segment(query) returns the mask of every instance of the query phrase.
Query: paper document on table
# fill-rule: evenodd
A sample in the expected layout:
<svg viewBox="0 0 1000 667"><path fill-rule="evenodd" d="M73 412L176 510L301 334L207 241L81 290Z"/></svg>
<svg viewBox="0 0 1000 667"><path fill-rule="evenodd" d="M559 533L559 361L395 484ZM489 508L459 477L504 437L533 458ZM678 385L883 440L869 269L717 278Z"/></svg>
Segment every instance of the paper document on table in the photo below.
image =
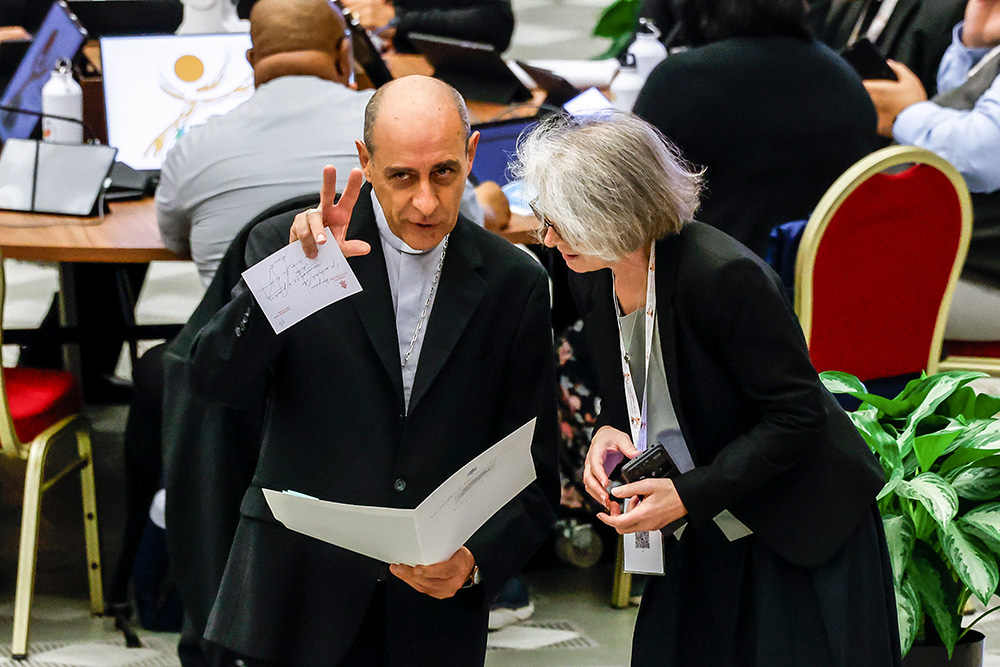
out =
<svg viewBox="0 0 1000 667"><path fill-rule="evenodd" d="M401 509L354 505L315 499L295 492L264 489L263 493L275 518L289 529L384 562L413 565L438 563L449 559L484 523L536 478L530 450L535 423L533 419L488 449L452 475L414 509Z"/></svg>
<svg viewBox="0 0 1000 667"><path fill-rule="evenodd" d="M314 260L306 257L300 242L291 243L243 272L242 276L276 333L280 333L314 313L335 302L362 291L361 286L329 229L326 227L326 235L331 241L319 246L317 256Z"/></svg>

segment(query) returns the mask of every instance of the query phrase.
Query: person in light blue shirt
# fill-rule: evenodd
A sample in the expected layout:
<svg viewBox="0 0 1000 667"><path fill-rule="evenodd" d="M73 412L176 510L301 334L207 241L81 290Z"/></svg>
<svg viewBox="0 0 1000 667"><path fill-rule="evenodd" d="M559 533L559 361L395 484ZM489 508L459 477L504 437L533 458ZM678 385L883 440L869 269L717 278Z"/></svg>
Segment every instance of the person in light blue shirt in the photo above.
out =
<svg viewBox="0 0 1000 667"><path fill-rule="evenodd" d="M1000 160L995 159L1000 151L1000 79L994 79L991 85L978 99L972 110L949 108L931 100L917 101L902 109L888 126L888 132L883 131L889 116L878 104L879 99L876 94L872 94L880 115L879 133L890 136L899 144L916 145L932 151L948 160L961 172L971 192L992 192L1000 189ZM953 40L942 59L937 78L939 91L944 94L965 84L977 66L990 64L982 59L992 54L991 60L999 54L997 46L972 47L965 44L962 38L964 22L960 22L953 30ZM901 65L893 63L900 78L899 88L909 83L904 77L912 74ZM869 81L865 83L871 93L874 85L885 83ZM1000 17L1000 1L995 4Z"/></svg>
<svg viewBox="0 0 1000 667"><path fill-rule="evenodd" d="M1000 0L968 0L964 20L953 29L953 39L943 58L938 71L938 94L930 100L916 76L905 66L893 61L889 62L899 81L868 80L865 85L878 111L879 133L900 143L925 148L950 161L963 176L972 194L974 223L968 258L954 296L946 332L947 338L969 340L1000 340L1000 158L1000 55Z"/></svg>

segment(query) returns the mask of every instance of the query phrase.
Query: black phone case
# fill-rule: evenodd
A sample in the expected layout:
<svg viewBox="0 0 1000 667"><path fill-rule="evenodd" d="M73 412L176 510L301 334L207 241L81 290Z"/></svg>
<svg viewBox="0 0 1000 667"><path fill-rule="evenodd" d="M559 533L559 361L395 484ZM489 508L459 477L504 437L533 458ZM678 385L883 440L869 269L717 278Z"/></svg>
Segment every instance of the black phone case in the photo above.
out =
<svg viewBox="0 0 1000 667"><path fill-rule="evenodd" d="M854 43L851 47L842 51L841 55L858 73L864 79L877 79L897 81L898 77L888 64L884 55L869 39L863 38Z"/></svg>

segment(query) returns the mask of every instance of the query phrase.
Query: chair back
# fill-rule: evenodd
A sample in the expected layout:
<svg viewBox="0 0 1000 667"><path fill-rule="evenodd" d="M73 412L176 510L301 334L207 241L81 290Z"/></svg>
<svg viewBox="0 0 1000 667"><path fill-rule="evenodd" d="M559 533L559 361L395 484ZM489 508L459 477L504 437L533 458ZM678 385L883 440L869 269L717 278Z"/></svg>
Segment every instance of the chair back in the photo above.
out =
<svg viewBox="0 0 1000 667"><path fill-rule="evenodd" d="M8 401L4 374L0 368L0 455L5 455L14 458L24 458L27 454L26 448L22 444L16 434L15 428ZM5 275L2 255L0 255L0 346L3 341L3 310L5 303Z"/></svg>
<svg viewBox="0 0 1000 667"><path fill-rule="evenodd" d="M848 169L828 190L810 218L803 235L796 262L795 306L816 370L843 370L866 380L937 370L950 300L966 256L971 232L971 202L964 180L951 164L927 150L895 145L872 153Z"/></svg>

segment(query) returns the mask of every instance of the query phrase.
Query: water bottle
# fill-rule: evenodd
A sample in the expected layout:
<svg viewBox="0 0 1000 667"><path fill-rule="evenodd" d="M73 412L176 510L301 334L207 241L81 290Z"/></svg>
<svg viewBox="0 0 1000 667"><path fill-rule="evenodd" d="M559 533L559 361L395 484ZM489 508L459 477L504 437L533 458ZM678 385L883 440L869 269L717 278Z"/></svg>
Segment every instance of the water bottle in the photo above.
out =
<svg viewBox="0 0 1000 667"><path fill-rule="evenodd" d="M62 58L42 89L42 120L43 140L64 143L83 143L82 109L82 88L73 78L70 62ZM73 118L80 122L52 119L49 115Z"/></svg>
<svg viewBox="0 0 1000 667"><path fill-rule="evenodd" d="M661 34L652 21L640 17L636 38L627 51L634 60L636 69L639 76L644 83L657 64L666 58L668 49L659 41Z"/></svg>
<svg viewBox="0 0 1000 667"><path fill-rule="evenodd" d="M621 111L631 111L645 80L639 76L634 57L630 52L625 54L625 63L619 69L610 87L613 105Z"/></svg>
<svg viewBox="0 0 1000 667"><path fill-rule="evenodd" d="M667 50L659 40L661 33L651 21L641 17L636 37L624 57L624 63L621 67L610 88L614 98L613 103L619 110L630 111L634 105L639 93L647 78L656 65L667 57Z"/></svg>

